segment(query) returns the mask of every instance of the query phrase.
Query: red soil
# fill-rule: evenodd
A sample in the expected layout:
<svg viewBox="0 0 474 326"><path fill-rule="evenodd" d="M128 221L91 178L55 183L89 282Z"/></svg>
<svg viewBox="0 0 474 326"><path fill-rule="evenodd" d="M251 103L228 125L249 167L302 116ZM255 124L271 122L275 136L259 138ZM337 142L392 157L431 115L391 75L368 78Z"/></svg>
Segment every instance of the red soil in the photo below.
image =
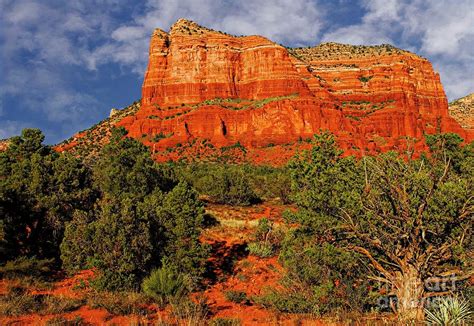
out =
<svg viewBox="0 0 474 326"><path fill-rule="evenodd" d="M265 309L255 304L247 303L236 304L226 299L225 293L230 290L245 292L248 298L264 294L268 287L280 288L279 281L284 274L284 270L276 257L264 259L249 255L245 248L259 219L268 218L277 224L282 223L282 212L293 207L266 203L266 204L249 207L236 207L208 204L207 211L216 217L220 224L205 231L201 239L211 245L213 254L210 260L211 267L209 282L206 290L202 294L207 300L211 313L210 318L232 318L239 319L243 325L336 325L336 323L318 321L305 316L282 314ZM151 311L148 316L113 316L104 309L93 309L85 305L77 310L60 316L69 320L73 320L78 317L93 325L126 325L142 323L146 324L155 323L161 320L166 320L169 315L169 310L159 312L156 305L149 307ZM85 270L72 277L63 278L56 282L50 290L31 290L30 294L42 294L75 298L83 298L91 291L87 284L94 276L94 270ZM0 325L45 325L48 320L59 315L46 315L31 314L17 317L0 317ZM7 291L8 285L15 281L0 280L0 295L4 295Z"/></svg>

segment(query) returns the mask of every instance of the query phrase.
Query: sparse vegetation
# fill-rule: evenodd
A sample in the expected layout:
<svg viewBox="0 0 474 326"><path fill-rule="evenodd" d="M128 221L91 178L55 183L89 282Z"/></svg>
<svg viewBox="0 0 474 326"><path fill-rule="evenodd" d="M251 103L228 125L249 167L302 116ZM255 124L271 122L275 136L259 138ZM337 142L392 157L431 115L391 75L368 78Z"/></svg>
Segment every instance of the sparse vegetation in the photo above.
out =
<svg viewBox="0 0 474 326"><path fill-rule="evenodd" d="M249 302L249 300L245 292L241 291L240 291L229 290L224 293L227 300L228 300L234 303L241 304L245 304Z"/></svg>
<svg viewBox="0 0 474 326"><path fill-rule="evenodd" d="M359 79L362 83L366 83L370 81L373 77L374 76L363 76L359 77Z"/></svg>
<svg viewBox="0 0 474 326"><path fill-rule="evenodd" d="M241 325L241 321L239 319L233 318L215 318L210 321L210 325L213 326L239 326Z"/></svg>
<svg viewBox="0 0 474 326"><path fill-rule="evenodd" d="M274 255L279 248L283 235L280 229L276 229L273 223L266 218L264 218L260 220L259 219L257 228L255 231L253 242L249 243L248 247L250 254L263 258L270 257Z"/></svg>
<svg viewBox="0 0 474 326"><path fill-rule="evenodd" d="M133 292L111 292L103 291L97 292L97 291L89 294L87 298L87 305L94 309L97 308L103 308L113 315L146 315L149 311L145 304L147 301L141 293Z"/></svg>
<svg viewBox="0 0 474 326"><path fill-rule="evenodd" d="M84 302L81 300L73 299L62 296L57 296L36 294L32 294L27 291L27 289L20 287L13 287L8 290L8 293L0 298L0 315L5 316L17 316L32 313L37 313L41 315L54 314L59 314L77 310Z"/></svg>
<svg viewBox="0 0 474 326"><path fill-rule="evenodd" d="M161 268L153 270L150 275L143 280L142 287L144 293L158 302L162 306L174 299L180 299L186 292L189 285L184 275L177 274L165 266L161 267Z"/></svg>

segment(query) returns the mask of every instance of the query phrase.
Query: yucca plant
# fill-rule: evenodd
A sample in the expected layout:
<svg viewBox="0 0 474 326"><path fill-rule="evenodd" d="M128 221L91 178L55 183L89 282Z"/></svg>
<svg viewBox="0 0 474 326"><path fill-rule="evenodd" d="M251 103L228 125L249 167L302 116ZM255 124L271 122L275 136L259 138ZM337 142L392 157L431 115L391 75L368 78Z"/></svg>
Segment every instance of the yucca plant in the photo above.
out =
<svg viewBox="0 0 474 326"><path fill-rule="evenodd" d="M186 291L187 278L184 275L175 273L168 267L165 266L161 268L153 270L150 275L143 280L142 287L144 293L158 302L162 306L169 302L170 299L182 296Z"/></svg>
<svg viewBox="0 0 474 326"><path fill-rule="evenodd" d="M472 322L472 318L473 312L468 302L462 298L456 297L445 297L437 300L435 305L429 309L425 309L426 321L429 325L440 325L444 326L459 325L467 325Z"/></svg>

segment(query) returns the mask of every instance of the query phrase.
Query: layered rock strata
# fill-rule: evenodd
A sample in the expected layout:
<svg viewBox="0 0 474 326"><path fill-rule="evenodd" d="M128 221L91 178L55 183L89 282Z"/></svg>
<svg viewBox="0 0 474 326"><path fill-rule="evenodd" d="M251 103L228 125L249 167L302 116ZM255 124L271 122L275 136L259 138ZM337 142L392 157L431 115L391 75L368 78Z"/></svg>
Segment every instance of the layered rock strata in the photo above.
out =
<svg viewBox="0 0 474 326"><path fill-rule="evenodd" d="M310 137L321 130L329 130L336 134L342 147L349 153L367 153L395 149L420 151L426 149L423 135L439 132L456 132L469 141L472 137L449 114L447 101L439 76L433 69L429 61L410 52L397 49L389 45L373 46L355 46L332 43L327 43L311 48L286 48L260 36L233 36L202 27L193 22L182 19L173 25L169 33L159 29L155 30L151 39L148 68L143 82L141 107L135 115L126 117L118 123L128 129L131 136L139 138L156 152L197 139L206 140L218 147L239 143L251 149L291 143Z"/></svg>

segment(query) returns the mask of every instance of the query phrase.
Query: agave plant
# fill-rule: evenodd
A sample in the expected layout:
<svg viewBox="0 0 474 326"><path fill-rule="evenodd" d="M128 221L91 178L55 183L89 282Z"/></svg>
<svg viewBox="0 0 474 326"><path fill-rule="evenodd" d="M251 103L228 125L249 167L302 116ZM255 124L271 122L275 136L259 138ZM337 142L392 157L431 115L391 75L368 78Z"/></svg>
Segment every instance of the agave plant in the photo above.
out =
<svg viewBox="0 0 474 326"><path fill-rule="evenodd" d="M473 311L470 306L469 302L461 298L455 297L445 297L439 299L433 307L429 309L425 309L426 321L429 325L440 325L444 326L459 325L468 325L472 320Z"/></svg>

